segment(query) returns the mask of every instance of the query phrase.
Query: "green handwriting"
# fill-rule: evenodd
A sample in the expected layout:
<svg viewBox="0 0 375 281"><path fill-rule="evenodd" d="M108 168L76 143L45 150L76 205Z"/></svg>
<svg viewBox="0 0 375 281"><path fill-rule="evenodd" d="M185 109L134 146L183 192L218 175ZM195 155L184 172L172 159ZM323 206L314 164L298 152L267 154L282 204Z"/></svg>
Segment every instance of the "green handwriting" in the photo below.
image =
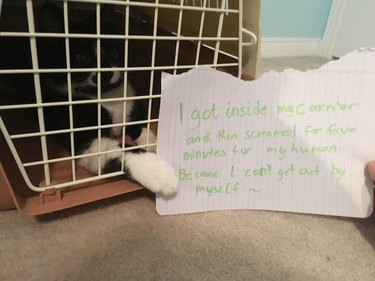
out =
<svg viewBox="0 0 375 281"><path fill-rule="evenodd" d="M207 132L202 136L192 136L188 137L186 141L186 145L191 145L198 144L202 142L206 143L210 142L210 134L211 133Z"/></svg>
<svg viewBox="0 0 375 281"><path fill-rule="evenodd" d="M267 115L267 106L263 105L262 106L260 102L259 99L255 105L251 105L249 101L247 106L232 106L230 102L228 102L228 106L225 112L227 114L225 115L228 119L232 118L239 117L260 116L264 116Z"/></svg>
<svg viewBox="0 0 375 281"><path fill-rule="evenodd" d="M234 145L232 151L233 155L246 155L250 154L251 150L252 152L252 147L238 147L238 145Z"/></svg>
<svg viewBox="0 0 375 281"><path fill-rule="evenodd" d="M290 147L281 146L279 147L268 146L266 150L267 153L271 153L276 154L278 159L281 160L285 159L287 155L287 153L302 154L313 153L333 153L337 152L338 149L336 145L331 145L313 146L309 147L299 146L294 143L296 142L293 142Z"/></svg>
<svg viewBox="0 0 375 281"><path fill-rule="evenodd" d="M226 156L227 154L224 149L214 149L212 146L210 149L206 150L196 150L194 149L190 151L187 151L183 152L183 158L185 161L198 160L205 160L211 158L221 158Z"/></svg>
<svg viewBox="0 0 375 281"><path fill-rule="evenodd" d="M200 127L202 121L213 120L219 119L218 118L218 114L217 110L216 103L213 103L210 108L202 109L194 109L190 114L190 119L192 120L194 124L192 128L192 129L196 129ZM180 117L182 113L183 115L183 106L184 105L180 104Z"/></svg>
<svg viewBox="0 0 375 281"><path fill-rule="evenodd" d="M345 175L346 171L347 170L338 167L334 164L332 164L331 167L331 175L338 179L340 179Z"/></svg>
<svg viewBox="0 0 375 281"><path fill-rule="evenodd" d="M356 133L356 129L357 128L344 125L338 125L335 123L331 123L328 127L324 129L320 127L316 128L310 125L306 125L304 132L307 136L320 134L321 133L325 132L331 135L341 135L343 136Z"/></svg>
<svg viewBox="0 0 375 281"><path fill-rule="evenodd" d="M298 169L293 165L295 164L291 164L288 168L284 169L279 169L278 174L278 181L280 181L286 178L286 177L293 176L297 174L304 176L316 176L321 173L321 168L317 165L314 166L316 167L310 167L312 168L303 167Z"/></svg>
<svg viewBox="0 0 375 281"><path fill-rule="evenodd" d="M223 129L221 129L221 131L220 129L216 135L218 141L229 141L234 140L238 138L238 134L236 133L229 133L227 132Z"/></svg>
<svg viewBox="0 0 375 281"><path fill-rule="evenodd" d="M239 182L232 183L230 182L225 183L227 184L219 185L196 185L195 187L196 195L202 194L206 194L209 196L217 194L227 194L234 193L238 192L239 188Z"/></svg>
<svg viewBox="0 0 375 281"><path fill-rule="evenodd" d="M297 115L304 115L308 113L313 113L336 112L348 112L358 107L360 104L355 102L351 103L341 103L337 100L336 104L315 104L307 105L303 103L298 104L294 105L277 105L276 112L278 114L284 115L290 117Z"/></svg>
<svg viewBox="0 0 375 281"><path fill-rule="evenodd" d="M296 126L292 126L294 127L292 129L278 130L247 130L245 133L245 139L268 138L272 137L275 138L281 137L290 138L295 138L296 136Z"/></svg>
<svg viewBox="0 0 375 281"><path fill-rule="evenodd" d="M248 177L259 176L257 177L271 176L272 174L272 168L271 164L267 164L266 166L262 166L258 168L254 169L247 169L245 172L245 176Z"/></svg>
<svg viewBox="0 0 375 281"><path fill-rule="evenodd" d="M192 180L194 176L195 179L211 179L218 178L219 176L219 172L214 170L205 170L194 172L195 173L186 170L186 169L181 168L179 171L179 180L181 181Z"/></svg>

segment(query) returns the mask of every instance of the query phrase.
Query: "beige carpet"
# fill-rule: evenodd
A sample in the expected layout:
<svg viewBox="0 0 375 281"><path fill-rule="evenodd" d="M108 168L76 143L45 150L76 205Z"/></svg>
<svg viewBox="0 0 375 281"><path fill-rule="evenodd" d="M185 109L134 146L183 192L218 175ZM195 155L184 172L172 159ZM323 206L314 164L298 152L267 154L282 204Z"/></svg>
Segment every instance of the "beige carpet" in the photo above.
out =
<svg viewBox="0 0 375 281"><path fill-rule="evenodd" d="M56 280L82 281L91 280L234 280L359 280L363 281L375 280L375 217L364 219L352 219L260 211L225 211L166 217L156 215L153 195L145 191L134 193L36 218L21 216L14 210L0 212L0 281L45 280L49 281ZM316 67L326 61L321 59L301 58L289 58L285 59L266 59L261 62L260 71L290 67L303 69Z"/></svg>

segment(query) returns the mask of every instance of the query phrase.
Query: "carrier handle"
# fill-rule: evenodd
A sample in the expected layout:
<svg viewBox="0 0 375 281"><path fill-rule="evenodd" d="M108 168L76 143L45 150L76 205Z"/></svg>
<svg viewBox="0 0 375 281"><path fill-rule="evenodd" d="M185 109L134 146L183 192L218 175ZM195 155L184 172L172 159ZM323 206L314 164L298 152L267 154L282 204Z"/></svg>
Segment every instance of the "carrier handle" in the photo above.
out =
<svg viewBox="0 0 375 281"><path fill-rule="evenodd" d="M255 45L258 41L258 39L256 35L257 34L255 34L249 30L245 28L242 28L242 32L247 35L250 36L251 39L250 42L244 42L243 41L242 46L251 46Z"/></svg>

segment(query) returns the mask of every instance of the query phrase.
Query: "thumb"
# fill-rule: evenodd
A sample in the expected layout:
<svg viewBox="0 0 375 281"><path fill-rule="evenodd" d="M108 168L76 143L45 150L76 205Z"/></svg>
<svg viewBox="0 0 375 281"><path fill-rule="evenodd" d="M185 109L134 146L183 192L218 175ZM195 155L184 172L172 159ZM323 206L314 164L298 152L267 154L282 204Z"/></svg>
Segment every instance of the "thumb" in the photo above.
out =
<svg viewBox="0 0 375 281"><path fill-rule="evenodd" d="M367 167L369 174L372 180L375 181L375 161L373 161L369 163Z"/></svg>

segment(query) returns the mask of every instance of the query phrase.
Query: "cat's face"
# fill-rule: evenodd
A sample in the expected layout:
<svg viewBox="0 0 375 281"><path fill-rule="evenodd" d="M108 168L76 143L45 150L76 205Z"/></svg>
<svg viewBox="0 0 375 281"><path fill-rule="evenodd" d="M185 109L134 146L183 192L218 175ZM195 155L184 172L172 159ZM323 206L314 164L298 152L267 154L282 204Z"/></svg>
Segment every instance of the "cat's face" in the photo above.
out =
<svg viewBox="0 0 375 281"><path fill-rule="evenodd" d="M99 76L97 72L94 71L90 72L78 72L72 73L72 88L77 92L93 95L97 94L98 81L100 80L101 91L103 94L120 86L123 81L123 75L121 71L116 71L112 70L101 72ZM71 68L98 68L98 49L96 40L84 39L79 39L75 40L70 40L70 58ZM110 69L111 68L120 67L124 66L123 48L119 41L101 40L100 45L100 68Z"/></svg>
<svg viewBox="0 0 375 281"><path fill-rule="evenodd" d="M75 69L89 68L92 69L101 67L109 70L100 72L94 71L80 71L71 73L71 82L73 95L89 95L95 97L98 93L98 84L100 88L102 94L119 87L123 81L123 74L119 71L115 71L110 68L121 67L124 65L124 45L122 40L110 39L101 39L99 45L96 39L88 38L69 38L70 68ZM66 43L64 38L40 38L38 42L38 49L41 68L67 68L66 51ZM60 8L52 4L48 4L47 6L42 8L40 18L40 27L42 32L64 32L63 21L63 15ZM69 23L69 29L70 33L84 33L95 34L96 27L95 18L90 18L81 22L73 22ZM67 93L67 73L57 73L48 75L48 79L58 91ZM108 12L103 9L101 14L102 20L102 30L110 30L114 20L105 19L112 16ZM100 51L100 63L98 60L98 54Z"/></svg>

